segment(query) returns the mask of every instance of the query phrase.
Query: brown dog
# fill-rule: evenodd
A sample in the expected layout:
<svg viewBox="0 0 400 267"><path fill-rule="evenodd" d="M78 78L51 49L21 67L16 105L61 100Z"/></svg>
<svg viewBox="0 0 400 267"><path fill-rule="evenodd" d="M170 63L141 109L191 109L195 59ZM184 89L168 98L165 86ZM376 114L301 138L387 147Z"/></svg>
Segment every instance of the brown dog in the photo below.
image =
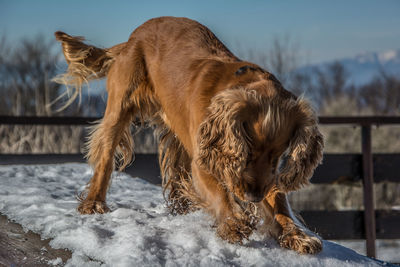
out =
<svg viewBox="0 0 400 267"><path fill-rule="evenodd" d="M76 88L75 96L80 93L82 82L106 76L108 96L107 107L103 118L91 133L88 145L88 158L95 171L89 185L87 194L83 197L78 209L81 214L103 213L108 211L105 201L111 173L114 168L114 160L122 170L132 159L133 143L130 131L130 124L138 119L154 125L159 134L159 151L164 190L169 192L167 202L171 212L182 214L201 207L216 217L217 235L230 242L241 242L249 236L262 219L263 225L279 242L281 246L303 253L318 253L323 245L318 238L308 235L295 220L291 214L285 193L297 189L306 184L322 157L323 139L317 127L317 117L308 103L285 90L277 79L271 74L254 64L240 60L227 49L210 30L196 22L185 18L163 17L149 20L134 31L127 42L103 50L83 43L83 38L70 36L61 32L55 32L57 40L62 43L64 55L69 65L68 72L57 78L59 82ZM284 156L284 164L279 164Z"/></svg>

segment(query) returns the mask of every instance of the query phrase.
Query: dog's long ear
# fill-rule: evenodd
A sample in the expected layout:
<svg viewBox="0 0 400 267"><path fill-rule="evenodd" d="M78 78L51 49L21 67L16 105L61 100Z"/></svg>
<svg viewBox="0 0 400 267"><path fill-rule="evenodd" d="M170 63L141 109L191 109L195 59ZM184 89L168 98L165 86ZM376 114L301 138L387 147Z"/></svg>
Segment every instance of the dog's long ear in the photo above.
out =
<svg viewBox="0 0 400 267"><path fill-rule="evenodd" d="M294 122L297 124L288 149L286 163L281 170L278 179L278 187L283 191L293 191L298 189L303 185L308 184L314 170L321 161L324 147L323 137L318 128L317 122L318 120L315 113L308 102L301 98L299 98L295 106L292 114Z"/></svg>
<svg viewBox="0 0 400 267"><path fill-rule="evenodd" d="M248 110L249 106L247 101L249 92L239 89L234 90L227 90L215 96L211 101L208 111L208 116L201 124L197 135L198 143L197 165L214 175L219 179L223 179L226 181L225 177L239 177L245 167L249 149L248 142L249 144L248 136L244 128L243 120L243 116Z"/></svg>

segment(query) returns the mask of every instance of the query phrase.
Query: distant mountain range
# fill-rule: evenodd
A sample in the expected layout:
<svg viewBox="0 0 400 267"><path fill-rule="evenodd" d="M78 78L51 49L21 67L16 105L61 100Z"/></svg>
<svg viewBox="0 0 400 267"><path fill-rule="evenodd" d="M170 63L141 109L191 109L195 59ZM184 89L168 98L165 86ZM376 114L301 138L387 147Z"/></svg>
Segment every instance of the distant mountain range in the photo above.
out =
<svg viewBox="0 0 400 267"><path fill-rule="evenodd" d="M382 52L371 52L363 53L351 58L346 58L323 63L305 66L298 69L301 71L312 71L315 67L326 68L330 64L334 62L342 63L349 75L349 84L353 84L359 86L367 83L371 81L374 77L378 75L383 71L388 74L395 75L400 79L400 49L396 50L389 50Z"/></svg>

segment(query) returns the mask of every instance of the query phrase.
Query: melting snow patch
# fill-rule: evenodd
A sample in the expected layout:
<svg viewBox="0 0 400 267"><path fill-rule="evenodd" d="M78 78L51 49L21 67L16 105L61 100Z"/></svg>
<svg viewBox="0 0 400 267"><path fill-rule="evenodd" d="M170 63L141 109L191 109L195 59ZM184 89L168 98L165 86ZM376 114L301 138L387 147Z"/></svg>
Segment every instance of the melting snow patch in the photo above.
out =
<svg viewBox="0 0 400 267"><path fill-rule="evenodd" d="M331 242L324 241L324 250L317 255L300 255L292 251L280 248L275 241L266 238L257 233L253 234L250 241L243 246L229 244L216 237L212 219L201 211L183 216L170 216L164 205L161 188L138 178L134 179L125 173L115 173L108 195L108 204L112 211L107 214L81 215L76 212L77 202L74 196L83 189L93 173L86 164L62 164L64 165L16 166L0 166L0 212L19 223L25 228L40 234L44 238L52 238L50 245L55 248L66 248L72 251L72 257L65 265L74 266L280 266L377 266L386 264L360 255L351 250ZM56 265L62 263L57 259L50 263Z"/></svg>
<svg viewBox="0 0 400 267"><path fill-rule="evenodd" d="M59 258L57 258L53 260L48 261L48 263L49 265L58 266L62 264L63 263L62 259L58 257Z"/></svg>

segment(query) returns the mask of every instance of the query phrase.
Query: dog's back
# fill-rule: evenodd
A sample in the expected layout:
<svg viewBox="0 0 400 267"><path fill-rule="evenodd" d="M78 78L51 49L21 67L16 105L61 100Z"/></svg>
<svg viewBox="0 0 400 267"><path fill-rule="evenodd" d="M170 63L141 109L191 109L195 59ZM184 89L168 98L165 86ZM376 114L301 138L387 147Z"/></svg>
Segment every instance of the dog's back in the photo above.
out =
<svg viewBox="0 0 400 267"><path fill-rule="evenodd" d="M107 49L101 49L84 43L82 37L73 37L61 32L56 32L56 39L62 42L63 51L69 65L67 73L60 76L57 81L78 89L69 102L80 92L82 83L89 80L107 76L107 91L114 90L126 95L127 101L133 101L139 109L141 118L153 120L155 114L159 115L159 110L162 109L164 123L174 131L188 152L192 154L197 129L206 114L206 108L210 103L210 99L220 91L231 88L260 81L265 84L257 84L257 88L270 88L266 94L275 94L278 89L283 96L291 97L270 74L256 65L248 62L243 62L230 52L225 46L208 28L197 22L186 18L162 17L149 20L134 30L127 42ZM191 124L183 123L191 120ZM274 83L271 87L268 83Z"/></svg>
<svg viewBox="0 0 400 267"><path fill-rule="evenodd" d="M57 82L78 87L84 82L88 80L101 78L107 75L110 67L116 58L122 53L122 57L125 57L136 52L131 50L139 50L143 54L146 66L149 72L155 72L178 69L180 70L173 74L176 80L184 68L189 68L198 67L197 63L199 59L215 59L226 61L239 61L208 28L195 21L186 18L166 17L162 17L149 20L137 28L131 35L128 41L114 46L110 48L103 49L84 43L84 38L79 36L71 36L58 30L55 34L56 39L62 43L63 52L69 66L68 73L61 77L65 79L56 79ZM165 62L165 66L161 66L160 62ZM187 64L192 60L194 64Z"/></svg>
<svg viewBox="0 0 400 267"><path fill-rule="evenodd" d="M226 60L230 58L233 59L237 59L209 29L196 21L187 18L179 17L160 17L149 20L137 28L131 35L128 42L139 40L147 45L145 49L153 50L154 53L158 53L158 56L163 57L174 53L176 56L183 55L190 57L210 58L211 57L220 58Z"/></svg>

